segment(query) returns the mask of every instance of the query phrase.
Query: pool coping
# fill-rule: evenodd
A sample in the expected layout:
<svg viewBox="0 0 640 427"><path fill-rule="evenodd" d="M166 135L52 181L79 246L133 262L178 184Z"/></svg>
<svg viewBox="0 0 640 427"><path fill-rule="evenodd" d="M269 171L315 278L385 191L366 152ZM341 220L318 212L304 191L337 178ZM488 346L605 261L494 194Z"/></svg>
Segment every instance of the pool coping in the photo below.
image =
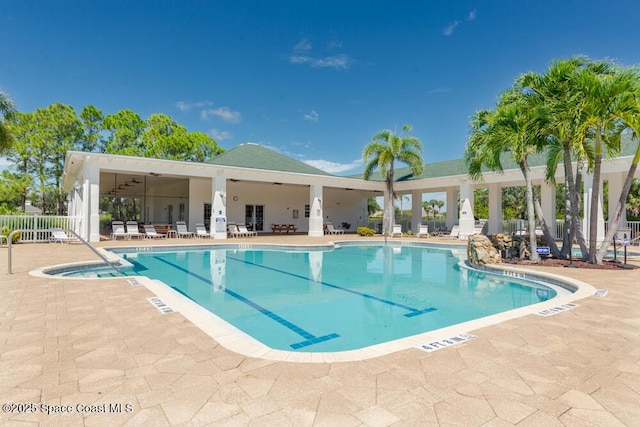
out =
<svg viewBox="0 0 640 427"><path fill-rule="evenodd" d="M245 356L269 360L302 363L319 363L346 362L366 360L412 348L419 348L423 345L474 331L484 327L547 310L594 295L597 291L592 285L575 279L551 273L528 270L521 267L510 267L499 265L485 266L471 265L467 263L470 268L536 282L548 280L553 284L574 290L572 294L555 297L549 300L411 336L354 350L334 352L297 352L272 349L179 293L161 281L144 276L135 276L135 284L129 281L129 285L143 285L175 312L179 313L225 348ZM239 246L243 249L262 249L266 246L279 249L285 247L297 250L338 247L342 245L363 245L362 241L341 241L341 242L319 245L237 244L219 244L215 245L156 247L158 252L180 249L192 250ZM97 263L78 262L39 268L28 273L34 276L65 280L86 280L86 277L68 277L46 274L52 271ZM393 241L391 246L420 246L451 250L461 250L463 246L456 245L412 242L406 241ZM107 248L100 248L110 261L125 260ZM95 280L126 280L132 278L112 277ZM118 247L118 252L133 249L130 247ZM371 241L363 244L379 245L381 241ZM144 247L140 252L157 251Z"/></svg>

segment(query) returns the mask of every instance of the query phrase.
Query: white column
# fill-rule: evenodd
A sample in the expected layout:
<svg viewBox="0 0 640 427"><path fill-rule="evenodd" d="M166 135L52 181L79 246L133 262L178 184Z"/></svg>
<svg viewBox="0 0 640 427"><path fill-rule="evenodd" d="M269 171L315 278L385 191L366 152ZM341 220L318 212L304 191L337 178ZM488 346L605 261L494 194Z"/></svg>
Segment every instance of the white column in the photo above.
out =
<svg viewBox="0 0 640 427"><path fill-rule="evenodd" d="M413 190L412 193L412 230L414 234L418 232L420 228L419 228L422 222L422 192L419 190Z"/></svg>
<svg viewBox="0 0 640 427"><path fill-rule="evenodd" d="M84 177L83 187L83 211L82 216L83 228L83 233L82 237L90 242L100 242L99 228L100 224L99 205L99 187L100 169L92 160L91 156L86 156L83 173Z"/></svg>
<svg viewBox="0 0 640 427"><path fill-rule="evenodd" d="M502 231L502 188L497 184L489 184L488 187L489 207L488 230L488 234L496 234Z"/></svg>
<svg viewBox="0 0 640 427"><path fill-rule="evenodd" d="M473 191L469 182L466 181L460 184L460 193L461 205L459 218L460 226L460 238L466 238L474 233L475 225L475 221L473 213L473 204L472 206Z"/></svg>
<svg viewBox="0 0 640 427"><path fill-rule="evenodd" d="M551 236L555 238L556 237L556 188L555 184L549 184L544 181L541 185L541 200L540 200L542 207L543 215L549 229Z"/></svg>
<svg viewBox="0 0 640 427"><path fill-rule="evenodd" d="M615 213L617 205L622 189L626 175L622 173L618 173L614 174L610 174L608 177L608 213L609 223L610 225ZM625 227L627 219L626 216L626 203L622 210L622 214L619 226Z"/></svg>
<svg viewBox="0 0 640 427"><path fill-rule="evenodd" d="M450 230L458 221L458 215L459 211L458 202L457 195L458 197L458 189L454 187L451 187L446 189L446 225Z"/></svg>
<svg viewBox="0 0 640 427"><path fill-rule="evenodd" d="M585 239L588 241L590 234L589 224L590 220L591 204L591 198L593 190L593 174L587 173L584 177L584 183L583 204L584 208L583 229ZM596 241L599 245L604 239L604 221L602 203L602 179L600 185L600 189L597 210L598 208L597 231Z"/></svg>
<svg viewBox="0 0 640 427"><path fill-rule="evenodd" d="M322 200L323 194L323 185L310 185L310 205L308 235L314 237L319 237L324 235L323 224L323 204Z"/></svg>
<svg viewBox="0 0 640 427"><path fill-rule="evenodd" d="M227 227L226 204L226 177L220 175L213 178L212 193L212 210L210 232L214 239L227 239L227 232L226 227Z"/></svg>

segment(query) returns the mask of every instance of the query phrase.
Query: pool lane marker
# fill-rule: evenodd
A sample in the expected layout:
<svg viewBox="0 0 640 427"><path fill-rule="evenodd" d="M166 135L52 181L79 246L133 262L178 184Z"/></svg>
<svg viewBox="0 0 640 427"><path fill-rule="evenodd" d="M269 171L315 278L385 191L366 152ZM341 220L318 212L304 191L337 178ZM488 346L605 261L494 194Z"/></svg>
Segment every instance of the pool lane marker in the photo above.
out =
<svg viewBox="0 0 640 427"><path fill-rule="evenodd" d="M399 303L377 297L373 295L360 292L322 281L317 281L322 285L353 294L369 299L396 307L409 311L409 313L403 315L409 318L434 311L437 309L433 307L429 307L421 310ZM313 280L308 277L262 265L248 261L227 256L227 260L231 259L231 260L243 263L262 268L276 272L305 280Z"/></svg>
<svg viewBox="0 0 640 427"><path fill-rule="evenodd" d="M339 334L333 333L318 337L303 329L273 312L245 297L225 287L224 292L229 295L246 304L285 327L304 338L305 340L297 343L291 344L292 349L297 349L339 337ZM167 260L163 259L158 256L152 257L202 281L210 286L211 281L204 277L190 271ZM178 292L190 299L192 299L183 292L174 288Z"/></svg>

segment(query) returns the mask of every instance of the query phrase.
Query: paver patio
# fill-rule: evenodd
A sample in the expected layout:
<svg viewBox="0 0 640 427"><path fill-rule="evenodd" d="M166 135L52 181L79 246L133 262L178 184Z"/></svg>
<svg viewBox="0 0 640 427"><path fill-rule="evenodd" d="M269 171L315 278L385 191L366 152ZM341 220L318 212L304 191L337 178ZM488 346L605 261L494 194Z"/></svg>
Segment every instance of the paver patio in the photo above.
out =
<svg viewBox="0 0 640 427"><path fill-rule="evenodd" d="M86 247L78 244L20 244L13 246L13 275L7 275L7 248L0 248L0 402L4 405L0 423L11 425L303 425L462 425L469 426L640 425L640 270L621 271L536 268L575 278L609 291L607 296L581 299L577 308L548 317L530 315L473 331L477 339L430 353L415 348L359 362L323 363L293 363L256 359L228 351L178 313L162 314L146 300L154 295L144 287L131 287L124 278L65 280L30 276L28 271L45 266L96 258ZM320 243L343 239L286 235L253 237L252 242ZM166 241L106 242L97 246L158 245ZM170 244L203 244L203 240L172 240ZM45 414L46 404L50 410L70 408L69 412ZM38 406L10 407L12 403L32 403ZM348 241L359 237L346 235Z"/></svg>

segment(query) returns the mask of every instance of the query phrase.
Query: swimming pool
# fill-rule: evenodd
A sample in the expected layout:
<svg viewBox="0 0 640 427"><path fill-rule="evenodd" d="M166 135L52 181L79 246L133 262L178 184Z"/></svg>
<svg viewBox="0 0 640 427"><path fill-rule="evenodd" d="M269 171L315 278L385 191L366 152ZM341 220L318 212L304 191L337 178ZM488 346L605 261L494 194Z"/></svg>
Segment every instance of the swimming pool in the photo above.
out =
<svg viewBox="0 0 640 427"><path fill-rule="evenodd" d="M457 250L408 245L371 245L341 244L334 248L281 250L249 248L226 248L164 251L158 248L148 252L117 252L132 265L127 274L142 275L159 280L270 348L298 352L331 352L352 350L387 342L548 300L556 296L558 289L535 283L473 270L461 269Z"/></svg>

